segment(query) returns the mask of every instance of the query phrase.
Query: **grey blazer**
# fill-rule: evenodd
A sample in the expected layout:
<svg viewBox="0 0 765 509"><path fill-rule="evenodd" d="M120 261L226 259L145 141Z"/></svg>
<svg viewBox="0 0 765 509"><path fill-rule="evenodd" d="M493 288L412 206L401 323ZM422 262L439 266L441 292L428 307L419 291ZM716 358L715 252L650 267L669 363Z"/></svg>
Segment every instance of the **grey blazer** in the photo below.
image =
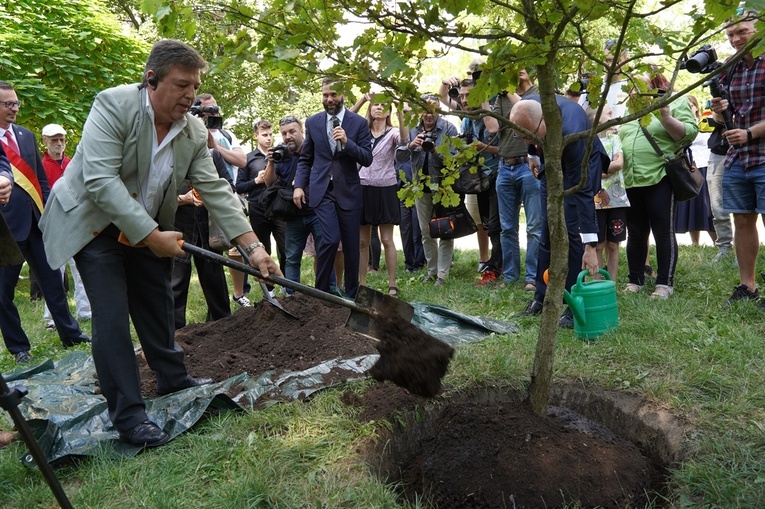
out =
<svg viewBox="0 0 765 509"><path fill-rule="evenodd" d="M149 216L138 198L142 184L147 180L155 127L147 110L147 91L134 84L108 89L98 94L84 126L81 142L65 173L54 185L40 221L48 261L53 268L59 268L113 222L133 245L145 238L157 226L166 231L173 231L178 194L184 186L191 183L201 196L207 208L230 240L252 230L229 184L218 176L207 146L207 131L200 120L187 113L188 123L172 141L173 159L173 173L156 219Z"/></svg>

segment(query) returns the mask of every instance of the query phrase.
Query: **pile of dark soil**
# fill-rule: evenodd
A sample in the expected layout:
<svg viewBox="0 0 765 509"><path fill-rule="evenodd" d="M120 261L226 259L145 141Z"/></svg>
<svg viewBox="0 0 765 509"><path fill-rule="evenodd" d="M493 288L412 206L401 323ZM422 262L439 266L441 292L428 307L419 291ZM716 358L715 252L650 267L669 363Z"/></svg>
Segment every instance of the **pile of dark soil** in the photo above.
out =
<svg viewBox="0 0 765 509"><path fill-rule="evenodd" d="M350 330L344 326L350 311L345 308L325 304L321 301L295 293L290 298L280 299L283 307L299 318L292 318L272 305L262 301L250 308L241 308L230 317L202 324L190 324L176 332L176 340L186 353L185 359L188 372L193 376L211 378L215 381L221 381L245 372L253 376L272 370L278 373L303 370L334 358L350 358L377 352L374 341ZM144 359L139 358L143 397L156 397L156 380ZM349 377L349 373L336 372L324 378L331 381L333 376L340 382Z"/></svg>

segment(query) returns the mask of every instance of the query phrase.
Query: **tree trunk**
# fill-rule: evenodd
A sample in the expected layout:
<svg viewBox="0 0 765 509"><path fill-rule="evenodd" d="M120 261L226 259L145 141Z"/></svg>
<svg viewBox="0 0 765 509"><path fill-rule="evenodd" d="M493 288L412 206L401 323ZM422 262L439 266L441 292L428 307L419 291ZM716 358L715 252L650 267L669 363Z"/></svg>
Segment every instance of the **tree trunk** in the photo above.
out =
<svg viewBox="0 0 765 509"><path fill-rule="evenodd" d="M561 114L555 98L554 68L549 64L538 67L538 81L547 133L543 144L548 201L546 213L550 236L551 256L549 272L549 281L545 298L529 391L529 400L532 410L540 416L545 415L551 397L553 365L559 318L563 309L562 298L568 266L568 242L563 203L563 182L561 158L562 154L562 127Z"/></svg>

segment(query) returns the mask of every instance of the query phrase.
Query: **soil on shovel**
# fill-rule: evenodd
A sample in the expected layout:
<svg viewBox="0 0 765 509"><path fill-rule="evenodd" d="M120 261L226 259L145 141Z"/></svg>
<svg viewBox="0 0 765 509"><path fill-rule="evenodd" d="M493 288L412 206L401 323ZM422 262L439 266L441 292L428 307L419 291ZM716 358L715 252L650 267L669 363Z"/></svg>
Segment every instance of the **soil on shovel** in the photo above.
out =
<svg viewBox="0 0 765 509"><path fill-rule="evenodd" d="M440 508L501 507L559 507L578 499L584 507L609 507L642 506L642 489L650 489L651 474L649 462L632 443L614 436L606 430L581 432L582 425L569 426L571 418L564 409L557 413L568 417L538 417L521 404L491 403L477 404L442 401L440 413L418 441L418 450L400 464L402 497L411 500L424 496ZM294 319L266 302L239 310L230 317L205 324L191 324L176 332L176 339L186 353L186 364L190 375L221 381L244 372L255 376L271 370L278 373L303 370L336 357L349 358L377 352L380 344L344 327L349 311L297 293L279 302L299 319ZM391 383L377 383L360 395L348 389L342 398L345 403L359 408L359 419L363 421L387 419L432 401ZM144 397L157 397L155 377L143 359L138 356ZM442 376L451 355L451 348L436 351L433 369ZM413 381L423 395L438 392L429 381ZM338 383L358 374L338 371L324 377ZM389 345L394 348L402 346L394 340Z"/></svg>

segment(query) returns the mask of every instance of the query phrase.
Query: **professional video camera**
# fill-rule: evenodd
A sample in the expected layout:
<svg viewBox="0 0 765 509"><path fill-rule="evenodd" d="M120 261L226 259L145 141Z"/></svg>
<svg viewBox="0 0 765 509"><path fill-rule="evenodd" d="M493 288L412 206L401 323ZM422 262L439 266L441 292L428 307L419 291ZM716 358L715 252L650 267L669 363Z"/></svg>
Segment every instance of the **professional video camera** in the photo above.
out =
<svg viewBox="0 0 765 509"><path fill-rule="evenodd" d="M287 145L282 143L273 148L272 157L275 162L280 162L288 160L291 158L291 152Z"/></svg>
<svg viewBox="0 0 765 509"><path fill-rule="evenodd" d="M220 115L220 108L216 105L203 106L196 102L190 109L190 113L201 118L204 122L207 129L217 129L219 130L223 128L223 119Z"/></svg>
<svg viewBox="0 0 765 509"><path fill-rule="evenodd" d="M428 152L432 151L434 149L437 136L435 132L431 131L424 133L424 138L421 145L422 150Z"/></svg>

